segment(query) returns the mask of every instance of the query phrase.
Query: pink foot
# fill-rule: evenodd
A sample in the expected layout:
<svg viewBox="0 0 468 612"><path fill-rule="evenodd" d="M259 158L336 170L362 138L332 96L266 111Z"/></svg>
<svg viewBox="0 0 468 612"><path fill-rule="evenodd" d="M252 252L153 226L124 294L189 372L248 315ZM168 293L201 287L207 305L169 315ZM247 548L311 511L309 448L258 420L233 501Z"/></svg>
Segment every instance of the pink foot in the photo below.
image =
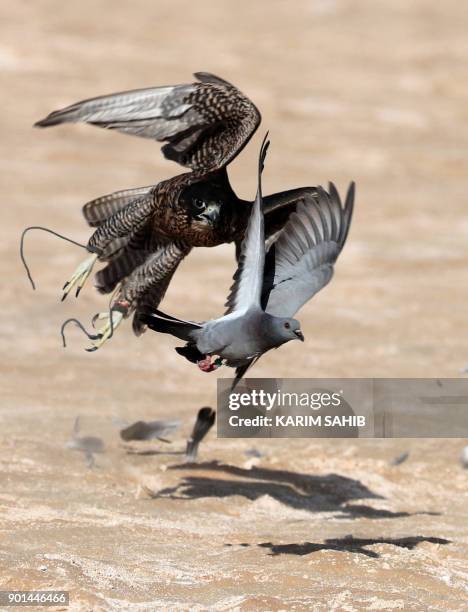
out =
<svg viewBox="0 0 468 612"><path fill-rule="evenodd" d="M211 356L207 356L206 358L197 362L197 364L200 370L204 372L210 372L215 370L217 366L211 361Z"/></svg>
<svg viewBox="0 0 468 612"><path fill-rule="evenodd" d="M205 372L211 372L215 370L220 367L223 363L221 357L206 356L205 359L198 361L197 364L200 369ZM214 358L214 361L211 360Z"/></svg>

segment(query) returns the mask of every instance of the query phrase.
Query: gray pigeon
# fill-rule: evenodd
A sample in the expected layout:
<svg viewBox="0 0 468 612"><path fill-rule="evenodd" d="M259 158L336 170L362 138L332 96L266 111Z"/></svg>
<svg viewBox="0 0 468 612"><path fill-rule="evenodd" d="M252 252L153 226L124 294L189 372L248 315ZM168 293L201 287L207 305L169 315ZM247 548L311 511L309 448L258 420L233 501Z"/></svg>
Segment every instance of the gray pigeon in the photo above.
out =
<svg viewBox="0 0 468 612"><path fill-rule="evenodd" d="M222 364L237 368L236 381L242 377L253 362L266 352L291 340L304 340L299 322L292 317L309 299L330 281L333 273L333 265L344 245L351 221L354 199L354 183L350 184L344 208L334 185L330 184L330 196L322 188L318 188L318 199L306 199L299 204L265 258L264 220L262 209L261 174L269 142L264 143L260 152L257 194L243 242L238 267L227 303L228 309L223 317L202 323L179 320L156 310L142 314L143 322L155 331L170 334L187 341L187 345L177 350L207 372ZM217 356L216 362L212 363L211 356Z"/></svg>

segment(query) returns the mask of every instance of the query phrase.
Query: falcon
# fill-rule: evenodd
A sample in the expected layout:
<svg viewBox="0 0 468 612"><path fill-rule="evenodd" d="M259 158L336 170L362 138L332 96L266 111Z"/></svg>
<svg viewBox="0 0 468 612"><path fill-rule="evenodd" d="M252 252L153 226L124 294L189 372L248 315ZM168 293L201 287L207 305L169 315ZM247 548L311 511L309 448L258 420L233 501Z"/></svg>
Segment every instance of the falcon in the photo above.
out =
<svg viewBox="0 0 468 612"><path fill-rule="evenodd" d="M166 143L161 149L165 157L191 170L154 185L115 192L88 202L83 208L84 218L95 230L86 246L89 254L63 286L63 301L74 287L78 296L97 262L106 262L106 266L95 275L95 285L101 293L114 293L109 312L96 315L103 323L89 350L96 350L111 337L118 325L134 312L133 329L138 336L146 329L141 313L158 307L178 266L194 247L211 247L235 241L238 255L253 203L238 198L230 185L226 167L239 153L251 138L261 121L261 115L252 102L233 85L214 75L198 72L195 83L135 90L103 96L79 102L50 114L34 125L41 127L80 122ZM317 191L313 186L278 193L264 198L265 236L272 239L281 229L298 203L306 197L316 197Z"/></svg>

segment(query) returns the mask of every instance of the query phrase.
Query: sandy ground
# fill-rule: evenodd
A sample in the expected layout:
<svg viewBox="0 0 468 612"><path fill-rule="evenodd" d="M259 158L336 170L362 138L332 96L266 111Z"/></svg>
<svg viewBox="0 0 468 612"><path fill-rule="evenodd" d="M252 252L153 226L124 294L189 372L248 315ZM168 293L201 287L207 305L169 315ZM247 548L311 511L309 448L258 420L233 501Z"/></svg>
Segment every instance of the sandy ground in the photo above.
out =
<svg viewBox="0 0 468 612"><path fill-rule="evenodd" d="M176 356L172 339L148 334L135 340L128 325L102 350L89 355L79 331L70 330L68 350L62 350L58 330L65 317L78 316L86 321L107 303L88 286L77 301L59 302L61 286L83 255L78 249L41 234L29 235L27 253L39 289L31 292L17 256L19 232L28 224L42 223L84 242L90 236L79 211L85 201L116 189L153 183L179 171L161 158L156 144L80 125L39 132L29 126L51 110L89 96L131 88L187 81L194 70L209 70L234 82L258 104L273 141L264 180L266 192L335 180L342 191L353 178L359 187L353 227L333 283L300 313L306 344L292 343L264 358L253 371L256 376L301 377L457 377L466 362L468 220L467 207L468 83L466 75L468 7L459 2L413 1L208 2L136 1L130 3L3 0L1 7L2 36L0 44L2 183L1 259L2 346L0 428L0 587L4 589L70 589L72 610L391 610L465 610L467 605L467 475L458 460L464 440L301 440L249 441L219 440L210 432L197 466L183 466L180 452L199 406L214 405L216 375L204 375ZM231 247L194 252L179 270L167 296L164 308L178 315L202 319L220 313L234 267ZM131 454L118 443L118 419L181 418L184 424L170 445L142 444ZM83 434L102 436L107 448L90 470L82 455L65 448L76 415L81 415ZM260 134L232 166L231 181L242 197L255 193L255 163ZM411 455L400 467L390 466L390 460L406 450ZM263 454L259 459L245 453L253 446Z"/></svg>

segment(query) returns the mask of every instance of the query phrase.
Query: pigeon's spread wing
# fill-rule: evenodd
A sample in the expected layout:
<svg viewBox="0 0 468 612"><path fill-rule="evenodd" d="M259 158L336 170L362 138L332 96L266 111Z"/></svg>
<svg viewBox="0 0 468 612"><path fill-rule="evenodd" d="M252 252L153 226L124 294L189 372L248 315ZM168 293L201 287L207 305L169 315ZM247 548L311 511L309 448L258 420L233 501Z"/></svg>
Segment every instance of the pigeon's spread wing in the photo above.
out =
<svg viewBox="0 0 468 612"><path fill-rule="evenodd" d="M344 207L334 185L330 183L330 195L318 187L318 198L310 198L299 204L267 256L263 294L263 303L267 313L278 316L291 317L310 299L331 280L333 273L333 266L345 243L351 222L354 202L354 182L349 187Z"/></svg>
<svg viewBox="0 0 468 612"><path fill-rule="evenodd" d="M262 207L261 175L264 161L269 144L265 136L260 153L258 175L258 184L257 195L250 216L247 228L242 243L238 266L233 278L234 282L231 288L226 304L228 308L227 313L242 313L253 307L260 307L260 303L263 283L263 276L265 256L264 231L264 217Z"/></svg>
<svg viewBox="0 0 468 612"><path fill-rule="evenodd" d="M165 157L193 170L208 172L224 167L235 157L248 141L260 123L261 117L254 104L234 86L218 77L205 73L196 73L197 83L135 90L89 99L51 113L44 119L35 124L41 128L69 122L84 122L89 124L167 143L162 149Z"/></svg>
<svg viewBox="0 0 468 612"><path fill-rule="evenodd" d="M318 199L317 187L302 187L272 194L268 196L263 196L263 206L265 229L265 239L266 251L268 251L271 245L278 237L280 233L286 224L292 212L296 210L297 205L307 199L313 198ZM235 239L236 252L236 260L239 261L242 243L242 239Z"/></svg>
<svg viewBox="0 0 468 612"><path fill-rule="evenodd" d="M289 219L291 213L295 211L298 204L306 200L318 198L317 187L303 187L272 194L263 198L263 207L265 219L265 234L267 239L275 234L283 228Z"/></svg>

